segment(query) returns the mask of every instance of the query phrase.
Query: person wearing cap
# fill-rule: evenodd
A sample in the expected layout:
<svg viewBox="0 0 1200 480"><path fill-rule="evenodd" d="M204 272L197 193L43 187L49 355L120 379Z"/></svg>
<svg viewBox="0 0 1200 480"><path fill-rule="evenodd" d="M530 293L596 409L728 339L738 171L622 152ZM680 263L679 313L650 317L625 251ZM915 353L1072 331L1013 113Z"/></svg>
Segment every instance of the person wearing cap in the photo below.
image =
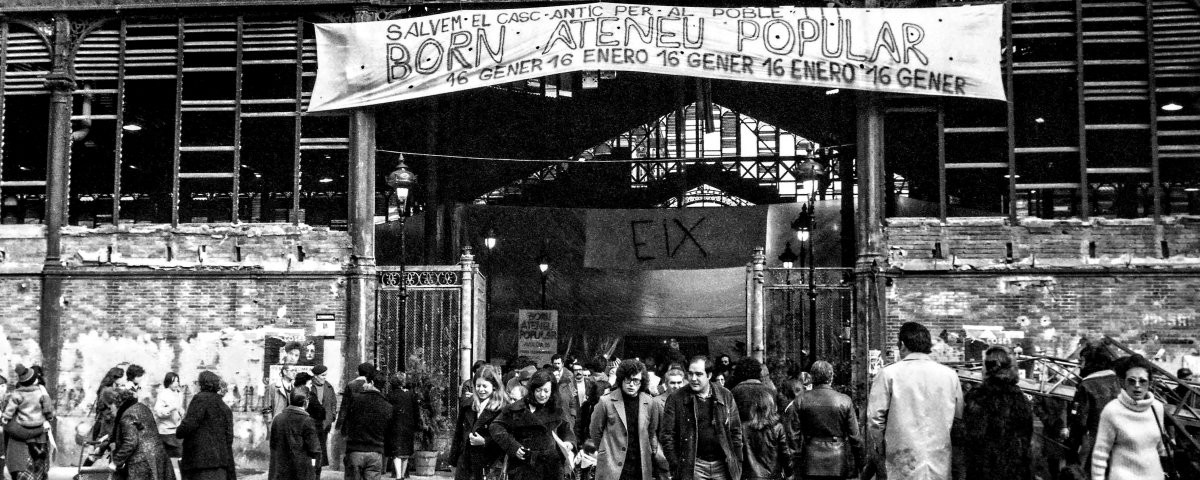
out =
<svg viewBox="0 0 1200 480"><path fill-rule="evenodd" d="M0 425L4 425L4 431L11 449L25 442L28 458L27 465L18 465L19 462L10 462L7 467L15 474L20 471L29 478L44 480L49 468L49 442L48 427L54 419L54 407L44 388L37 384L38 379L35 371L18 363L14 370L17 376L18 388L10 393L3 412L0 416Z"/></svg>
<svg viewBox="0 0 1200 480"><path fill-rule="evenodd" d="M329 465L328 452L328 437L334 422L337 410L337 396L332 384L327 381L326 376L329 367L322 365L317 365L312 370L313 376L311 386L312 396L310 396L310 403L314 402L311 398L315 397L317 403L321 405L324 415L320 420L314 418L318 431L321 449L321 454L315 465L316 478L320 478L321 467Z"/></svg>
<svg viewBox="0 0 1200 480"><path fill-rule="evenodd" d="M315 392L313 390L313 382L314 376L308 372L300 372L296 374L294 382L294 388L293 392L299 392L305 395L308 400L304 408L306 412L316 425L323 423L326 413L321 402L317 400Z"/></svg>
<svg viewBox="0 0 1200 480"><path fill-rule="evenodd" d="M18 388L11 393L2 415L0 415L0 425L8 425L9 421L15 419L16 423L27 429L41 431L46 423L54 419L54 410L52 402L45 390L36 384L36 376L34 370L26 367L22 364L17 364L15 370L18 380ZM11 431L6 427L6 432L13 436Z"/></svg>

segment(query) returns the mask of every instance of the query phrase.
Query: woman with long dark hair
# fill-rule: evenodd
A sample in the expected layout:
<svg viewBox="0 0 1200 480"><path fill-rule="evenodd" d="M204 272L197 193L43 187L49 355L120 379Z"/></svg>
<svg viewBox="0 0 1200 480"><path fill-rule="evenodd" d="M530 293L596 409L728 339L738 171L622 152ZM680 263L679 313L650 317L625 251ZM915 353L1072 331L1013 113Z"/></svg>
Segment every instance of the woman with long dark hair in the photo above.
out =
<svg viewBox="0 0 1200 480"><path fill-rule="evenodd" d="M183 440L180 467L183 480L232 480L236 477L232 450L233 432L232 411L222 399L220 391L222 387L222 380L215 372L204 371L199 374L198 381L200 392L192 398L185 415L176 431L176 436Z"/></svg>
<svg viewBox="0 0 1200 480"><path fill-rule="evenodd" d="M553 372L546 370L540 370L533 374L529 384L529 392L526 397L504 408L489 428L494 439L509 456L507 471L511 480L543 480L564 478L570 475L572 467L566 454L574 454L576 439L564 411L558 404Z"/></svg>
<svg viewBox="0 0 1200 480"><path fill-rule="evenodd" d="M767 389L752 389L744 394L747 405L747 419L743 424L744 457L743 480L770 480L781 479L791 476L791 450L778 414L776 397Z"/></svg>
<svg viewBox="0 0 1200 480"><path fill-rule="evenodd" d="M509 399L503 389L500 373L496 367L485 364L476 370L474 381L474 394L470 401L461 406L456 425L455 435L449 457L456 467L456 480L494 480L500 476L496 464L503 456L504 452L492 437L489 428L492 422L499 416L502 409L509 404Z"/></svg>
<svg viewBox="0 0 1200 480"><path fill-rule="evenodd" d="M181 454L181 443L175 435L178 426L184 414L182 391L178 374L170 372L165 375L162 385L155 402L154 413L157 418L157 429L167 455L172 458L179 458Z"/></svg>
<svg viewBox="0 0 1200 480"><path fill-rule="evenodd" d="M1080 353L1082 362L1080 376L1084 378L1077 387L1070 415L1068 419L1069 428L1068 445L1069 453L1076 453L1080 465L1086 469L1090 462L1090 457L1098 427L1101 412L1109 402L1117 398L1122 388L1122 383L1112 369L1113 355L1106 342L1102 340L1088 343Z"/></svg>
<svg viewBox="0 0 1200 480"><path fill-rule="evenodd" d="M93 412L93 420L87 440L96 441L111 434L114 422L114 411L110 410L104 402L99 401L100 393L106 388L113 387L126 376L125 370L119 367L112 367L106 373L97 389ZM102 454L109 444L106 440L91 459L85 459L87 466Z"/></svg>
<svg viewBox="0 0 1200 480"><path fill-rule="evenodd" d="M962 437L965 453L967 479L1026 480L1032 478L1032 462L1030 448L1033 432L1033 408L1017 384L1019 377L1014 359L1007 347L994 346L985 351L983 382L965 395L964 404Z"/></svg>
<svg viewBox="0 0 1200 480"><path fill-rule="evenodd" d="M115 413L115 424L112 432L113 448L111 463L113 470L113 480L175 480L174 469L155 428L155 417L149 407L138 401L137 392L131 389L118 392L110 388L102 392L103 399Z"/></svg>

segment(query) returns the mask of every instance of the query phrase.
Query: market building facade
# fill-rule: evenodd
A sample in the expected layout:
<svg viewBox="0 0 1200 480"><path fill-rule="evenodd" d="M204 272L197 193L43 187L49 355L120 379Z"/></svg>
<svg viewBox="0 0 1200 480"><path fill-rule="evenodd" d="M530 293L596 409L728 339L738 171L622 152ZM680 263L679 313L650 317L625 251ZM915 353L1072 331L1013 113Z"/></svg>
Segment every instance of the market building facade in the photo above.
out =
<svg viewBox="0 0 1200 480"><path fill-rule="evenodd" d="M220 372L231 384L231 403L239 405L243 460L261 460L266 425L260 413L281 342L304 344L303 364L327 363L336 373L373 359L397 369L420 351L456 379L464 361L515 356L518 310L554 308L558 313L559 348L611 352L619 337L624 355L676 335L695 341L694 351L768 355L836 355L865 373L872 359L887 356L902 321L923 321L942 339L939 354L949 361L970 358L976 342L1004 342L1052 356L1067 356L1081 337L1111 336L1168 366L1181 364L1198 346L1200 326L1200 4L1193 0L1006 2L1000 44L1006 101L898 95L618 72L578 72L376 107L307 114L318 67L314 25L418 17L460 9L459 3L368 1L73 2L9 0L0 15L0 284L10 301L0 306L4 361L43 363L64 418L84 418L101 376L114 363L145 365L151 379L176 370L186 379L205 368ZM666 255L647 253L637 240L605 244L651 208L660 208ZM419 178L407 202L387 178L403 158ZM701 233L689 212L728 209L727 229ZM633 246L638 263L656 254L655 266L615 264L612 249ZM713 243L737 244L742 256L707 259ZM479 2L471 8L504 10L509 5ZM693 249L703 256L670 264ZM501 161L550 158L562 163Z"/></svg>

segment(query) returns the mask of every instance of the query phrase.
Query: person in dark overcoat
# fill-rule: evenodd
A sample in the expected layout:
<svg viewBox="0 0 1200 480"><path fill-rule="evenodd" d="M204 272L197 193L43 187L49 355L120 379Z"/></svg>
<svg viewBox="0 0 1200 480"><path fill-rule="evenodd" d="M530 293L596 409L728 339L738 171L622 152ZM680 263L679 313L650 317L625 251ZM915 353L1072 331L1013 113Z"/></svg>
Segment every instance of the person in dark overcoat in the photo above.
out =
<svg viewBox="0 0 1200 480"><path fill-rule="evenodd" d="M524 398L504 408L499 416L489 427L493 438L509 456L507 472L510 480L542 480L563 478L571 475L572 465L565 454L573 454L576 447L576 438L563 410L558 404L553 373L548 370L540 370L533 374L529 386L530 393ZM559 444L555 436L564 443Z"/></svg>
<svg viewBox="0 0 1200 480"><path fill-rule="evenodd" d="M309 400L307 392L293 391L289 399L289 406L273 418L270 431L270 457L268 480L314 480L316 472L314 466L321 453L321 447L316 426L311 416L307 413L305 408Z"/></svg>
<svg viewBox="0 0 1200 480"><path fill-rule="evenodd" d="M315 418L313 422L317 424L322 453L315 468L315 476L319 478L322 467L330 465L328 439L338 410L337 395L333 385L327 381L326 374L328 367L324 365L317 365L312 370L312 394L309 399L311 401L313 396L320 405L325 415L320 419ZM310 415L312 415L312 409L310 404Z"/></svg>
<svg viewBox="0 0 1200 480"><path fill-rule="evenodd" d="M485 365L476 371L474 393L470 401L463 401L456 423L455 434L452 444L449 457L456 468L455 475L456 480L493 480L498 477L497 463L502 457L504 453L492 437L489 429L490 425L499 415L502 409L509 404L509 400L503 388L500 373L495 366Z"/></svg>
<svg viewBox="0 0 1200 480"><path fill-rule="evenodd" d="M115 413L115 421L111 436L113 440L111 463L113 470L112 480L175 480L174 469L158 434L155 416L148 406L138 401L136 391L126 390L119 393L110 387L101 393L101 400L107 402Z"/></svg>
<svg viewBox="0 0 1200 480"><path fill-rule="evenodd" d="M210 371L204 371L199 374L198 381L200 392L195 395L188 406L187 411L176 431L176 436L183 440L182 453L179 466L183 480L234 480L236 476L232 449L233 437L233 421L231 409L225 404L219 391L221 387L221 379L217 374Z"/></svg>
<svg viewBox="0 0 1200 480"><path fill-rule="evenodd" d="M854 404L850 397L831 388L835 369L827 361L815 361L810 368L812 389L801 393L794 401L783 420L784 429L788 436L787 442L793 456L792 462L797 479L826 479L856 477L865 458L864 445ZM840 455L831 453L841 451Z"/></svg>
<svg viewBox="0 0 1200 480"><path fill-rule="evenodd" d="M418 419L420 414L417 394L406 386L408 378L404 372L397 372L391 378L387 400L392 406L393 412L385 441L385 456L392 459L392 467L397 473L397 478L403 478L408 466L408 462L414 452L415 435L418 429Z"/></svg>
<svg viewBox="0 0 1200 480"><path fill-rule="evenodd" d="M1018 385L1018 375L1012 355L1005 346L993 346L984 353L984 379L982 384L965 394L961 443L965 448L966 478L974 480L1027 480L1032 478L1032 463L1030 449L1033 433L1033 408Z"/></svg>

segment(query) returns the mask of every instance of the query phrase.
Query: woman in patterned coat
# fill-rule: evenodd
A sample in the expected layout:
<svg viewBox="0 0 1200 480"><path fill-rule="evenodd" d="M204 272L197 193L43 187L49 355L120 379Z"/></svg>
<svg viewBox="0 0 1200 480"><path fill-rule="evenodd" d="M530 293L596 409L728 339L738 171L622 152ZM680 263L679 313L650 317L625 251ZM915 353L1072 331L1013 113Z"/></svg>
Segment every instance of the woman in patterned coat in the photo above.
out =
<svg viewBox="0 0 1200 480"><path fill-rule="evenodd" d="M129 390L118 393L112 389L106 389L100 397L115 410L115 422L112 433L113 445L111 464L115 468L112 480L175 480L174 470L158 435L156 419L150 408L137 400L136 392Z"/></svg>

